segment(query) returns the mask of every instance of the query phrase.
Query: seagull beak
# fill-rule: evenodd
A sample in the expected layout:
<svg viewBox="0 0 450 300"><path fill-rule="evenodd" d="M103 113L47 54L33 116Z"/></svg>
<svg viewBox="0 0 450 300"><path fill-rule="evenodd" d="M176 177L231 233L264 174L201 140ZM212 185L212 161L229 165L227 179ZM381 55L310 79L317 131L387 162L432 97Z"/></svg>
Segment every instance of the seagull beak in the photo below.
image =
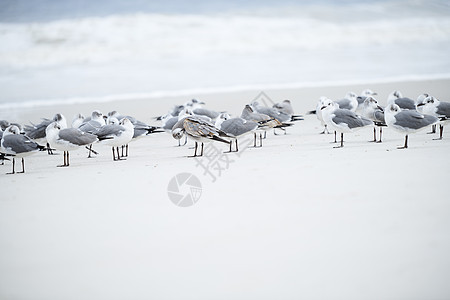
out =
<svg viewBox="0 0 450 300"><path fill-rule="evenodd" d="M381 106L377 106L377 110L378 109L382 111L384 111L384 110Z"/></svg>
<svg viewBox="0 0 450 300"><path fill-rule="evenodd" d="M425 103L421 102L423 103L420 103L416 106L419 106L417 107L425 105Z"/></svg>
<svg viewBox="0 0 450 300"><path fill-rule="evenodd" d="M326 108L326 106L323 106L319 109L322 110Z"/></svg>

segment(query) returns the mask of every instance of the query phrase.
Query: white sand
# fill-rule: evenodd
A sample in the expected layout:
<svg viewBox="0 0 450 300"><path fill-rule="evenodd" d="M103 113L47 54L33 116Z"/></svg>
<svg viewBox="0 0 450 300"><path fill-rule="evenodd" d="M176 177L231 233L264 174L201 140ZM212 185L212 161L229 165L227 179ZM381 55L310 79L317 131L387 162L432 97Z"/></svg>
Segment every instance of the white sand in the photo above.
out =
<svg viewBox="0 0 450 300"><path fill-rule="evenodd" d="M214 183L190 157L192 149L175 147L175 140L163 133L138 140L130 145L130 156L127 161L113 162L110 148L98 144L99 157L86 159L86 150L72 152L70 168L56 168L62 161L62 155L49 156L42 152L26 159L27 174L0 175L1 192L0 213L0 299L446 299L450 298L450 205L448 193L445 189L450 177L450 127L445 131L443 141L434 141L425 131L410 136L408 150L396 150L403 142L403 136L389 129L384 130L383 144L367 143L374 135L370 128L346 136L344 149L332 149L333 135L318 135L322 129L315 116L307 116L305 120L288 130L288 135L274 136L271 132L260 149L247 148L240 157L229 153L225 157L232 161L222 173ZM359 93L366 86L380 93L380 102L384 103L388 93L397 88L407 96L416 97L419 93L428 92L444 100L450 100L449 80L430 81L357 86L265 91L274 100L290 98L299 114L314 108L318 96L341 97L350 89ZM105 112L116 108L122 113L135 115L145 121L188 99L171 98L164 101L95 104L72 107L51 107L20 112L7 112L21 122L62 112L69 120L76 111L88 112L97 108ZM200 201L190 208L178 208L168 199L167 186L171 178L181 172L191 172L200 179L203 189ZM256 92L200 96L210 108L238 113L243 105L256 97ZM0 173L9 172L11 165L7 163L0 167ZM220 150L226 150L227 145L215 144Z"/></svg>

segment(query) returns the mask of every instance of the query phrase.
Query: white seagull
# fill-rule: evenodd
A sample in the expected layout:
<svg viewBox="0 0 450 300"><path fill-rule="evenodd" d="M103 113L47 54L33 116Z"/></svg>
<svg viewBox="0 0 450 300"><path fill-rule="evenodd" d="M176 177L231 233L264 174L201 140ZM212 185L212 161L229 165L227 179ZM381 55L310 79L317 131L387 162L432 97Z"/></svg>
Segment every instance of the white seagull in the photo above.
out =
<svg viewBox="0 0 450 300"><path fill-rule="evenodd" d="M450 121L450 103L441 101L436 98L432 96L430 96L423 100L423 102L418 104L418 107L421 107L424 114L428 114L440 118L441 120L440 125L439 123L440 134L438 139L441 140L443 136L443 131L444 125Z"/></svg>
<svg viewBox="0 0 450 300"><path fill-rule="evenodd" d="M82 146L86 146L98 141L97 137L92 134L84 132L76 128L67 128L63 129L57 122L53 122L47 126L46 131L46 137L51 147L64 152L64 164L57 167L68 167L70 163L69 162L69 151L76 150Z"/></svg>
<svg viewBox="0 0 450 300"><path fill-rule="evenodd" d="M61 128L67 128L67 122L65 118L62 114L56 113L52 120L43 118L41 123L37 124L25 125L24 132L25 130L25 134L37 143L42 146L47 146L48 154L54 154L46 138L46 129L49 124L56 121Z"/></svg>
<svg viewBox="0 0 450 300"><path fill-rule="evenodd" d="M112 147L113 161L120 160L124 160L120 156L119 147L126 145L132 140L134 133L134 126L131 121L127 118L123 118L118 124L109 124L101 127L94 133L97 137L100 142L104 144ZM115 146L117 151L117 159L115 153Z"/></svg>
<svg viewBox="0 0 450 300"><path fill-rule="evenodd" d="M219 115L216 121L215 126L224 132L232 138L230 142L230 148L229 152L238 152L238 138L251 133L255 131L259 127L258 123L240 118L241 117L231 118L227 113L223 113ZM235 142L235 151L232 151L232 140L236 141Z"/></svg>
<svg viewBox="0 0 450 300"><path fill-rule="evenodd" d="M7 174L15 174L15 157L21 158L22 166L22 171L16 173L25 173L24 162L24 157L28 156L37 152L44 149L44 147L39 145L28 137L24 135L20 134L20 130L17 126L12 125L7 128L3 134L1 141L1 148L3 153L13 155L12 168L12 172Z"/></svg>
<svg viewBox="0 0 450 300"><path fill-rule="evenodd" d="M398 147L398 149L404 149L408 148L408 136L410 133L414 133L424 128L429 125L436 124L439 120L436 116L425 115L421 114L415 110L402 110L397 104L391 103L384 109L385 115L385 120L388 127L391 127L397 131L405 134L405 142L403 147Z"/></svg>
<svg viewBox="0 0 450 300"><path fill-rule="evenodd" d="M381 143L382 141L382 127L387 126L385 122L384 113L384 112L383 108L379 106L377 100L371 96L367 96L365 100L361 111L361 115L373 121L376 126L379 127L380 133L380 137L378 141L377 142L376 135L376 129L374 126L374 138L373 142Z"/></svg>
<svg viewBox="0 0 450 300"><path fill-rule="evenodd" d="M323 111L323 118L329 127L336 131L341 133L341 145L334 148L340 148L344 147L343 140L344 133L352 132L366 126L372 126L374 125L372 121L366 118L362 117L358 115L352 111L345 109L340 109L337 103L332 102L326 105L327 106L322 106L321 110Z"/></svg>

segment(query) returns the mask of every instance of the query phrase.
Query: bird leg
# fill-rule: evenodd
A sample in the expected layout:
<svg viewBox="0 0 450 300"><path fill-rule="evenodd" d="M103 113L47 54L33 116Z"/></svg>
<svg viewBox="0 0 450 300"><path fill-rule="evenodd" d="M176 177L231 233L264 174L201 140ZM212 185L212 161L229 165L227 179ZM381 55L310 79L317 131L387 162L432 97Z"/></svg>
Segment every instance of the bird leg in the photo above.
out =
<svg viewBox="0 0 450 300"><path fill-rule="evenodd" d="M128 157L128 143L126 146L126 157Z"/></svg>
<svg viewBox="0 0 450 300"><path fill-rule="evenodd" d="M436 124L435 124L431 126L431 132L426 133L428 134L432 134L436 133Z"/></svg>
<svg viewBox="0 0 450 300"><path fill-rule="evenodd" d="M203 156L203 152L204 144L202 141L201 148L201 152L200 156Z"/></svg>
<svg viewBox="0 0 450 300"><path fill-rule="evenodd" d="M342 132L341 135L341 139L340 146L336 146L332 148L343 148L344 146L343 141L344 143L343 136L344 136ZM336 132L335 133L336 135Z"/></svg>
<svg viewBox="0 0 450 300"><path fill-rule="evenodd" d="M397 147L397 149L404 149L408 148L407 141L408 143L408 135L405 135L405 143L403 147Z"/></svg>
<svg viewBox="0 0 450 300"><path fill-rule="evenodd" d="M376 138L376 129L375 126L373 130L374 132L374 140L371 142L376 142L377 141Z"/></svg>
<svg viewBox="0 0 450 300"><path fill-rule="evenodd" d="M440 134L439 138L433 139L434 140L442 140L443 132L443 128L445 127L441 124L439 124L439 128Z"/></svg>
<svg viewBox="0 0 450 300"><path fill-rule="evenodd" d="M338 132L334 131L334 142L329 142L331 143L334 144L332 143L337 143L337 133Z"/></svg>
<svg viewBox="0 0 450 300"><path fill-rule="evenodd" d="M238 152L238 141L236 137L235 141L236 151L234 152Z"/></svg>
<svg viewBox="0 0 450 300"><path fill-rule="evenodd" d="M230 151L226 151L223 153L229 153L233 152L232 149L232 142L230 139L229 147L230 145L229 150Z"/></svg>
<svg viewBox="0 0 450 300"><path fill-rule="evenodd" d="M196 157L197 156L197 152L198 144L199 143L195 142L195 148L194 146L195 151L194 149L194 155L192 156L187 156L190 157Z"/></svg>
<svg viewBox="0 0 450 300"><path fill-rule="evenodd" d="M262 138L266 139L266 137L267 131L264 131L264 137Z"/></svg>
<svg viewBox="0 0 450 300"><path fill-rule="evenodd" d="M93 157L91 156L92 148L92 143L88 148L89 152L88 157L89 158Z"/></svg>
<svg viewBox="0 0 450 300"><path fill-rule="evenodd" d="M257 135L255 131L254 136L254 148L256 148L256 143Z"/></svg>
<svg viewBox="0 0 450 300"><path fill-rule="evenodd" d="M183 145L183 146L187 144L187 136L185 134L185 141Z"/></svg>
<svg viewBox="0 0 450 300"><path fill-rule="evenodd" d="M329 134L329 132L326 123L324 126L324 130L319 134L325 134L325 133Z"/></svg>
<svg viewBox="0 0 450 300"><path fill-rule="evenodd" d="M16 172L19 173L25 173L24 164L24 159L22 156L22 171L20 172Z"/></svg>
<svg viewBox="0 0 450 300"><path fill-rule="evenodd" d="M260 134L260 146L258 147L262 147L262 141L263 137L262 139L262 134ZM263 132L266 134L266 131Z"/></svg>
<svg viewBox="0 0 450 300"><path fill-rule="evenodd" d="M8 173L5 174L15 174L15 160L13 156L12 165L12 172Z"/></svg>
<svg viewBox="0 0 450 300"><path fill-rule="evenodd" d="M382 127L380 127L380 137L378 142L377 140L377 143L381 143L382 141Z"/></svg>
<svg viewBox="0 0 450 300"><path fill-rule="evenodd" d="M66 167L67 166L66 159L66 151L64 151L63 154L64 164L63 165L59 165L56 167Z"/></svg>
<svg viewBox="0 0 450 300"><path fill-rule="evenodd" d="M95 154L96 155L100 154L93 149L92 148L92 143L88 148L87 146L85 147L88 151L89 150L88 158L91 158L91 152Z"/></svg>
<svg viewBox="0 0 450 300"><path fill-rule="evenodd" d="M51 148L49 143L46 144L47 148L47 151L49 155L53 155L53 153L54 155L53 150L56 150Z"/></svg>
<svg viewBox="0 0 450 300"><path fill-rule="evenodd" d="M121 158L124 156L120 156L119 147L116 147L117 156L117 160L127 160L125 158Z"/></svg>

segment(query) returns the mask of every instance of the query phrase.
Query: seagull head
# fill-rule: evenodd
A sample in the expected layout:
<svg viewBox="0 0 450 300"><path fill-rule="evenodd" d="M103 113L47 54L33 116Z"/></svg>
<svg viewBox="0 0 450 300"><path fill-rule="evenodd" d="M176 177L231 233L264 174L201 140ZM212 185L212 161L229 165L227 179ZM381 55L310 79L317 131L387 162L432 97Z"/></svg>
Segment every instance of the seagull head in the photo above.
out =
<svg viewBox="0 0 450 300"><path fill-rule="evenodd" d="M370 96L374 96L378 94L370 89L365 89L361 94L361 95L366 97Z"/></svg>
<svg viewBox="0 0 450 300"><path fill-rule="evenodd" d="M385 109L385 111L387 114L391 114L394 115L400 112L401 112L401 108L396 104L394 103L389 104Z"/></svg>
<svg viewBox="0 0 450 300"><path fill-rule="evenodd" d="M326 98L321 100L322 106L320 108L321 111L328 109L333 109L338 108L338 104L334 102L331 99L327 98Z"/></svg>
<svg viewBox="0 0 450 300"><path fill-rule="evenodd" d="M357 97L357 95L353 92L348 92L345 96L345 98L350 99L356 99Z"/></svg>
<svg viewBox="0 0 450 300"><path fill-rule="evenodd" d="M14 125L11 125L6 128L4 133L3 136L12 135L16 135L20 134L20 130L18 126Z"/></svg>
<svg viewBox="0 0 450 300"><path fill-rule="evenodd" d="M182 128L175 128L172 132L173 139L174 138L176 139L179 140L183 137L184 133L184 129Z"/></svg>

